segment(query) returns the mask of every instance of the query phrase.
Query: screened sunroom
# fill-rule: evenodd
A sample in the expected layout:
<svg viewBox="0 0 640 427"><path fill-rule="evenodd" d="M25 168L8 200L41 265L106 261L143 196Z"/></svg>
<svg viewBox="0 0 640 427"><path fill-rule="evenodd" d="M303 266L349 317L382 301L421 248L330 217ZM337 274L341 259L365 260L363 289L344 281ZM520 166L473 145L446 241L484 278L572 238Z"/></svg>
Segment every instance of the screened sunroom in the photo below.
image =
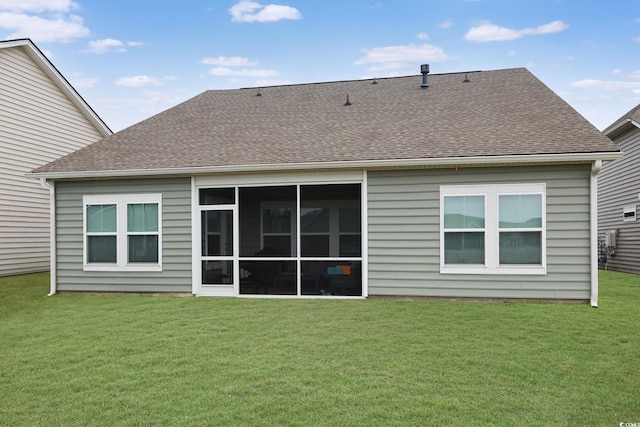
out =
<svg viewBox="0 0 640 427"><path fill-rule="evenodd" d="M310 296L340 296L363 297L363 191L361 182L327 183L213 186L204 183L193 188L197 198L197 222L194 228L194 236L198 236L198 253L194 260L195 293L199 295Z"/></svg>

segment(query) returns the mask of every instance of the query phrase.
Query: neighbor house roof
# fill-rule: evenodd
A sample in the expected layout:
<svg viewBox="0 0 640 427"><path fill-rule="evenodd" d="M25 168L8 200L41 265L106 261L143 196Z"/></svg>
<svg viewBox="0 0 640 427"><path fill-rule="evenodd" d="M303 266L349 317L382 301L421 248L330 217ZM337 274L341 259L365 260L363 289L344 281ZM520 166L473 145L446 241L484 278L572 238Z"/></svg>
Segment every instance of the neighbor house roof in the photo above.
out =
<svg viewBox="0 0 640 427"><path fill-rule="evenodd" d="M19 48L23 49L26 53L65 95L97 130L104 137L111 135L113 133L110 129L57 69L34 43L29 38L21 39L0 41L0 49Z"/></svg>
<svg viewBox="0 0 640 427"><path fill-rule="evenodd" d="M491 71L428 75L429 89L422 89L422 75L414 76L227 90L209 90L185 102L34 171L36 176L53 178L91 176L212 172L334 167L488 163L504 159L550 161L565 158L589 160L617 158L619 148L525 68Z"/></svg>
<svg viewBox="0 0 640 427"><path fill-rule="evenodd" d="M612 138L625 132L630 129L635 128L640 128L640 104L639 104L609 126L603 131L604 134Z"/></svg>

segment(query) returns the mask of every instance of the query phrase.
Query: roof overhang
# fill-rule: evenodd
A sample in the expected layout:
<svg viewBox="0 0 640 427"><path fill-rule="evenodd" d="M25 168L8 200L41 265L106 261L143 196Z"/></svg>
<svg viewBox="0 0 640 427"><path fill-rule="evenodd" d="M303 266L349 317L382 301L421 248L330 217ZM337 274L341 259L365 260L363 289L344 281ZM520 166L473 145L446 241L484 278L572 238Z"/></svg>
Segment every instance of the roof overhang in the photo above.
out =
<svg viewBox="0 0 640 427"><path fill-rule="evenodd" d="M604 131L605 136L610 137L608 138L613 138L631 129L636 128L640 128L640 123L634 120L629 118L620 122L616 125Z"/></svg>
<svg viewBox="0 0 640 427"><path fill-rule="evenodd" d="M68 98L82 113L87 119L98 131L104 138L113 134L111 130L66 79L49 60L37 46L29 39L18 39L14 40L4 41L0 42L0 49L5 48L22 47L32 60L38 64L42 70L58 87Z"/></svg>
<svg viewBox="0 0 640 427"><path fill-rule="evenodd" d="M623 154L619 151L612 152L555 154L464 157L432 158L346 161L243 165L200 167L125 170L112 170L28 173L26 177L52 180L69 179L120 178L135 177L168 176L188 176L227 173L243 173L280 172L300 170L374 169L415 168L493 167L500 166L587 163L598 161L606 161L619 159Z"/></svg>

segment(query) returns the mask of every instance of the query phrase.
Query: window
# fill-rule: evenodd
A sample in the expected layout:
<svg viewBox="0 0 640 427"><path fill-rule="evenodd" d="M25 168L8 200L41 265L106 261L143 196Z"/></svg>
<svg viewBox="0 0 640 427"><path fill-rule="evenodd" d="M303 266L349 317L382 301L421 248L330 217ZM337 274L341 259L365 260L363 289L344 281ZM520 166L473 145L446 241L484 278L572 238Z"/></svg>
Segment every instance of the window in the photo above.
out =
<svg viewBox="0 0 640 427"><path fill-rule="evenodd" d="M445 264L484 264L485 256L484 238L485 234L485 195L453 195L444 197L444 254Z"/></svg>
<svg viewBox="0 0 640 427"><path fill-rule="evenodd" d="M361 211L360 207L341 207L339 210L339 252L340 256L356 256L358 257L362 255L361 220Z"/></svg>
<svg viewBox="0 0 640 427"><path fill-rule="evenodd" d="M498 196L499 202L499 263L503 265L512 264L541 265L542 208L542 194L503 194Z"/></svg>
<svg viewBox="0 0 640 427"><path fill-rule="evenodd" d="M263 250L267 255L274 256L291 256L295 251L295 242L292 237L292 209L279 207L277 208L266 208L262 210Z"/></svg>
<svg viewBox="0 0 640 427"><path fill-rule="evenodd" d="M625 206L623 209L623 221L626 222L632 222L636 221L636 205L628 205L630 206Z"/></svg>
<svg viewBox="0 0 640 427"><path fill-rule="evenodd" d="M330 252L330 208L301 208L301 249L303 257L322 256L329 256Z"/></svg>
<svg viewBox="0 0 640 427"><path fill-rule="evenodd" d="M486 274L546 274L545 252L545 184L504 184L497 185L442 186L440 190L441 208L441 273Z"/></svg>
<svg viewBox="0 0 640 427"><path fill-rule="evenodd" d="M89 271L112 271L116 270L155 271L161 271L161 194L144 194L138 195L83 196L84 216L84 270Z"/></svg>

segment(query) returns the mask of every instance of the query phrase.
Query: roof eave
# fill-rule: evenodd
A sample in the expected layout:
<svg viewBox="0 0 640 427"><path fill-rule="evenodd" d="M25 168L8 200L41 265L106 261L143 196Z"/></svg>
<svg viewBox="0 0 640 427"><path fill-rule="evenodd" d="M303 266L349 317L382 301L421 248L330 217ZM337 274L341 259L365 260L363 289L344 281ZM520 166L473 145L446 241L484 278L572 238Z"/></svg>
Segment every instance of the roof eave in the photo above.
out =
<svg viewBox="0 0 640 427"><path fill-rule="evenodd" d="M610 128L606 129L603 133L609 138L613 138L633 128L633 127L640 128L640 123L630 118L625 120Z"/></svg>
<svg viewBox="0 0 640 427"><path fill-rule="evenodd" d="M490 156L405 159L375 160L269 164L220 166L125 170L72 171L68 172L36 172L28 173L26 177L50 180L67 179L117 178L151 176L184 176L225 173L283 172L304 169L328 170L333 169L372 169L430 167L460 167L483 166L499 166L525 164L539 164L586 163L599 160L606 161L619 159L623 154L619 151L611 152L524 155Z"/></svg>

